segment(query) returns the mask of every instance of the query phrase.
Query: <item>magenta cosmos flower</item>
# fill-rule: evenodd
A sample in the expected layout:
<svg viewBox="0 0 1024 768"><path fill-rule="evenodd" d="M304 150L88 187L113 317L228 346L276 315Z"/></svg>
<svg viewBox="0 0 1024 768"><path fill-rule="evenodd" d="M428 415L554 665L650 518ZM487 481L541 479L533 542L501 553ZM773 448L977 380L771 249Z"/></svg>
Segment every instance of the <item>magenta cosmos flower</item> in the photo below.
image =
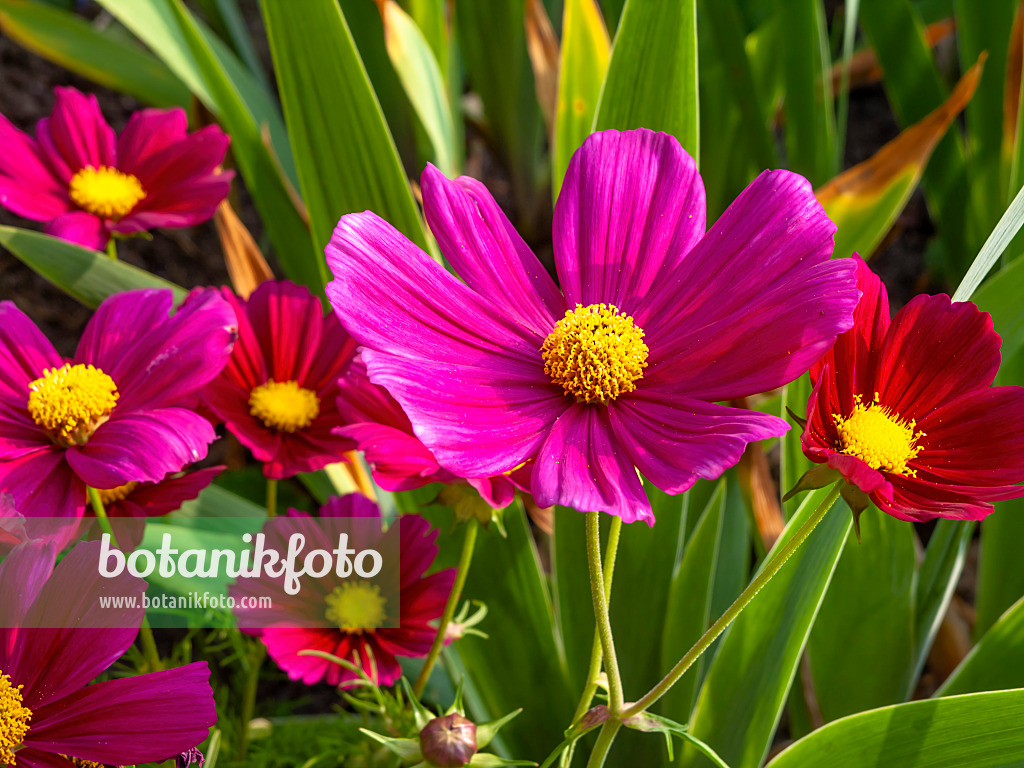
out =
<svg viewBox="0 0 1024 768"><path fill-rule="evenodd" d="M164 761L202 743L217 718L206 661L176 668L88 685L126 652L137 634L144 613L140 605L146 582L125 573L109 580L98 574L100 542L80 543L54 568L56 547L35 542L18 546L0 565L0 673L0 764L23 768L52 768L75 765L125 765ZM114 610L101 607L101 596L136 597L140 607Z"/></svg>
<svg viewBox="0 0 1024 768"><path fill-rule="evenodd" d="M335 433L352 439L370 464L374 479L382 489L393 492L416 489L431 483L457 484L465 483L473 487L490 506L497 509L507 506L514 498L517 487L528 491L520 483L529 481L529 472L522 478L520 472L488 478L461 478L442 468L429 450L415 435L412 425L396 400L383 388L372 383L368 377L365 365L357 355L339 382L340 393L337 401L338 411L345 425L333 428Z"/></svg>
<svg viewBox="0 0 1024 768"><path fill-rule="evenodd" d="M231 357L221 374L202 393L206 405L263 464L266 478L281 479L318 469L343 459L344 453L354 448L353 440L332 434L331 429L342 422L337 410L338 380L355 354L355 344L332 313L325 317L320 301L305 288L286 281L266 281L244 301L225 288L223 294L236 310L239 323L239 336Z"/></svg>
<svg viewBox="0 0 1024 768"><path fill-rule="evenodd" d="M0 114L0 205L21 216L46 223L46 233L98 250L104 248L112 234L130 235L158 227L187 227L208 220L228 193L233 172L220 170L230 138L214 125L188 135L186 113L179 108L169 110L147 109L134 113L118 137L102 117L96 97L58 86L53 114L37 123L34 139L16 128Z"/></svg>
<svg viewBox="0 0 1024 768"><path fill-rule="evenodd" d="M1024 387L991 387L999 367L1001 338L993 330L991 317L970 303L954 303L945 295L915 297L890 321L887 293L880 280L861 259L856 258L858 283L863 295L856 311L854 328L838 337L835 347L810 369L813 390L802 440L804 452L814 462L827 464L884 511L902 520L923 521L935 518L980 519L993 511L992 502L1024 496Z"/></svg>
<svg viewBox="0 0 1024 768"><path fill-rule="evenodd" d="M133 482L157 482L204 457L216 434L208 421L189 407L197 403L197 390L217 375L227 360L237 330L233 308L214 291L196 291L172 317L173 295L170 290L141 290L114 295L103 302L90 320L72 360L63 359L31 321L11 301L0 302L0 491L12 494L15 508L26 516L81 516L86 502L86 486L112 490Z"/></svg>
<svg viewBox="0 0 1024 768"><path fill-rule="evenodd" d="M685 491L699 478L714 478L736 462L748 442L780 434L788 428L779 418L714 404L775 388L799 376L850 326L857 297L852 262L831 259L834 228L804 178L785 171L763 172L706 233L704 187L691 157L668 135L640 130L592 134L572 159L555 210L553 238L559 289L480 183L464 177L451 182L432 166L421 177L425 216L445 256L465 282L460 282L374 213L342 216L325 253L336 279L326 289L335 311L358 342L371 379L389 390L407 414L416 433L442 467L461 477L489 477L532 465L530 486L537 503L611 512L629 521L654 519L637 470L669 494Z"/></svg>
<svg viewBox="0 0 1024 768"><path fill-rule="evenodd" d="M331 685L344 685L357 679L357 674L321 657L298 655L303 650L319 650L344 659L361 668L370 679L382 686L394 684L402 674L396 657L422 657L428 654L437 630L429 623L441 616L455 579L455 568L424 575L438 554L437 533L424 518L412 514L403 516L384 533L375 525L375 533L357 544L350 535L351 546L357 550L367 548L400 553L400 572L393 589L353 577L306 580L297 595L287 595L281 579L240 579L228 589L237 602L243 597L271 596L272 608L237 611L239 626L260 636L271 657L291 678L309 684L325 681ZM329 518L380 518L376 504L358 493L330 499L321 509L317 524L302 525L306 514L289 509L289 519L275 518L264 527L268 547L287 552L289 532L300 529L306 537L307 549L332 549L338 546ZM397 546L385 542L390 537L398 537ZM385 562L383 568L394 568L394 563Z"/></svg>

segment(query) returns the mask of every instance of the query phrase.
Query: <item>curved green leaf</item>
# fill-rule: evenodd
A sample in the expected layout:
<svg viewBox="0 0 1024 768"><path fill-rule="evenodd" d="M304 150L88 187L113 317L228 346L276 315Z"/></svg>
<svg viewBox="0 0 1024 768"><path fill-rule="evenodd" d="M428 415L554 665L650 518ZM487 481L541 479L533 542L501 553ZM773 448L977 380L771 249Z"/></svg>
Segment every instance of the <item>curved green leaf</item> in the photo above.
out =
<svg viewBox="0 0 1024 768"><path fill-rule="evenodd" d="M1010 607L980 640L935 694L937 697L991 690L999 690L1024 686L1024 665L1021 660L1024 643L1024 598Z"/></svg>
<svg viewBox="0 0 1024 768"><path fill-rule="evenodd" d="M389 221L420 247L426 248L426 236L395 147L341 9L334 0L304 0L301 14L288 3L263 3L263 11L292 146L298 166L300 185L309 214L313 239L318 252L326 245L341 215L370 209Z"/></svg>
<svg viewBox="0 0 1024 768"><path fill-rule="evenodd" d="M694 158L699 158L699 117L697 51L696 0L665 2L661 0L627 0L620 19L594 123L594 130L616 129L625 130L642 127L673 134Z"/></svg>
<svg viewBox="0 0 1024 768"><path fill-rule="evenodd" d="M0 226L0 244L41 276L86 306L94 308L112 294L139 288L162 288L174 290L176 302L184 298L186 291L179 286L125 262L112 259L104 253L93 251L72 243L37 232L6 226Z"/></svg>
<svg viewBox="0 0 1024 768"><path fill-rule="evenodd" d="M0 0L0 32L50 61L91 80L102 86L131 95L143 102L158 107L189 106L191 99L189 89L158 59L140 47L96 28L91 24L69 12L28 0Z"/></svg>
<svg viewBox="0 0 1024 768"><path fill-rule="evenodd" d="M862 713L829 724L793 744L772 761L771 768L803 768L821 765L838 768L986 768L1015 764L1024 758L1024 730L1017 725L1024 716L1024 689L911 702Z"/></svg>

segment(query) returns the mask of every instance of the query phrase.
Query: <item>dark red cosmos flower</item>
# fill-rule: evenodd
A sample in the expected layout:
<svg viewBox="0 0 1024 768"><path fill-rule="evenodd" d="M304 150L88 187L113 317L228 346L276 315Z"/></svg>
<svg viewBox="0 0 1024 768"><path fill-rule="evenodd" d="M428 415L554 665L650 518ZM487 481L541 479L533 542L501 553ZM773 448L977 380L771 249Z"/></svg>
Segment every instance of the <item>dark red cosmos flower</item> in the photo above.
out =
<svg viewBox="0 0 1024 768"><path fill-rule="evenodd" d="M54 768L85 764L118 765L159 762L183 753L203 741L217 718L206 662L88 685L91 681L122 656L135 639L144 614L140 603L146 582L126 573L106 579L97 572L100 542L79 543L55 568L56 548L52 543L30 542L15 548L0 565L0 712L0 764L26 768ZM136 596L139 607L113 610L101 607L100 596Z"/></svg>
<svg viewBox="0 0 1024 768"><path fill-rule="evenodd" d="M991 317L970 303L954 303L945 295L915 297L891 321L885 287L863 261L856 257L858 285L863 294L855 312L855 327L839 336L833 349L809 370L814 389L809 402L802 442L805 454L814 462L828 465L867 496L880 509L902 520L925 521L936 517L979 520L994 510L991 503L1024 496L1024 387L991 387L999 367L1001 339L993 328Z"/></svg>
<svg viewBox="0 0 1024 768"><path fill-rule="evenodd" d="M331 429L342 422L337 410L338 380L355 354L355 344L331 312L325 318L321 302L305 288L286 281L266 281L244 301L225 288L222 294L235 309L240 331L230 359L220 375L207 386L202 395L206 405L264 466L265 477L277 480L312 471L343 459L344 453L355 448L351 439L332 434Z"/></svg>

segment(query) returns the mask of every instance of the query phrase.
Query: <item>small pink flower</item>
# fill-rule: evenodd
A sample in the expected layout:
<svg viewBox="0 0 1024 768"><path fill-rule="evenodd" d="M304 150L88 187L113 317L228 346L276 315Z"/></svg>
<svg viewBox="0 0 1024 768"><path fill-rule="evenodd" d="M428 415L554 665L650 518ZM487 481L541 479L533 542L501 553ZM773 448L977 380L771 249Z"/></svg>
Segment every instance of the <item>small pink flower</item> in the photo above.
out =
<svg viewBox="0 0 1024 768"><path fill-rule="evenodd" d="M95 96L58 86L53 114L38 122L34 138L17 129L0 114L0 205L27 219L46 222L46 233L99 251L105 247L112 233L129 235L160 227L172 228L192 226L212 218L218 204L227 196L234 172L220 170L230 139L217 126L210 126L188 135L186 113L179 108L169 110L147 109L134 113L118 137L104 119Z"/></svg>

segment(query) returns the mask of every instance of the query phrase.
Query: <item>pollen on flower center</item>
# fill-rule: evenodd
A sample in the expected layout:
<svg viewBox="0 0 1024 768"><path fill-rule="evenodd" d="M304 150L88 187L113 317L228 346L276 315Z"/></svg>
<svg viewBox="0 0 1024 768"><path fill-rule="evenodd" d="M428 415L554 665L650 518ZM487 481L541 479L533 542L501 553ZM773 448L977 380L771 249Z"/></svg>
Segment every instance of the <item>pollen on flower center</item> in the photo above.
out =
<svg viewBox="0 0 1024 768"><path fill-rule="evenodd" d="M296 381L279 382L269 381L252 390L249 399L250 413L261 420L268 428L291 433L309 426L319 413L320 403L314 391L300 387Z"/></svg>
<svg viewBox="0 0 1024 768"><path fill-rule="evenodd" d="M909 467L908 462L917 456L922 448L914 443L925 434L919 431L915 433L916 421L902 419L888 408L879 404L877 392L873 401L865 406L860 395L855 396L855 409L849 417L833 414L833 418L838 429L841 452L858 458L874 469L909 476L916 476L916 470Z"/></svg>
<svg viewBox="0 0 1024 768"><path fill-rule="evenodd" d="M87 166L78 171L71 179L69 187L69 196L74 203L84 210L102 217L118 220L128 214L140 201L146 197L146 193L141 183L134 175L124 173L114 168L102 165L98 168Z"/></svg>
<svg viewBox="0 0 1024 768"><path fill-rule="evenodd" d="M22 693L23 685L13 686L10 677L0 670L0 765L16 766L14 750L22 744L29 729L29 722L32 717L32 710L24 706Z"/></svg>
<svg viewBox="0 0 1024 768"><path fill-rule="evenodd" d="M79 758L62 754L61 756L70 762L70 763L78 768L107 768L104 764L86 760Z"/></svg>
<svg viewBox="0 0 1024 768"><path fill-rule="evenodd" d="M98 493L101 500L105 507L111 504L126 499L138 487L139 483L135 481L131 481L123 485L109 489L98 489Z"/></svg>
<svg viewBox="0 0 1024 768"><path fill-rule="evenodd" d="M568 394L573 394L578 402L592 403L597 402L606 403L635 389L635 382L642 378L646 367L649 350L643 341L644 331L635 325L631 317L619 311L615 306L602 303L576 307L559 320L541 347L545 373Z"/></svg>
<svg viewBox="0 0 1024 768"><path fill-rule="evenodd" d="M364 581L346 582L335 588L325 599L327 606L325 613L326 619L334 624L343 632L359 634L367 630L373 630L383 625L386 617L386 598L381 596L379 586L370 584Z"/></svg>
<svg viewBox="0 0 1024 768"><path fill-rule="evenodd" d="M119 396L116 385L109 375L91 365L79 364L66 364L59 368L44 369L44 376L29 384L28 410L34 421L51 433L55 441L65 446L84 444L99 425L106 421L116 404Z"/></svg>

